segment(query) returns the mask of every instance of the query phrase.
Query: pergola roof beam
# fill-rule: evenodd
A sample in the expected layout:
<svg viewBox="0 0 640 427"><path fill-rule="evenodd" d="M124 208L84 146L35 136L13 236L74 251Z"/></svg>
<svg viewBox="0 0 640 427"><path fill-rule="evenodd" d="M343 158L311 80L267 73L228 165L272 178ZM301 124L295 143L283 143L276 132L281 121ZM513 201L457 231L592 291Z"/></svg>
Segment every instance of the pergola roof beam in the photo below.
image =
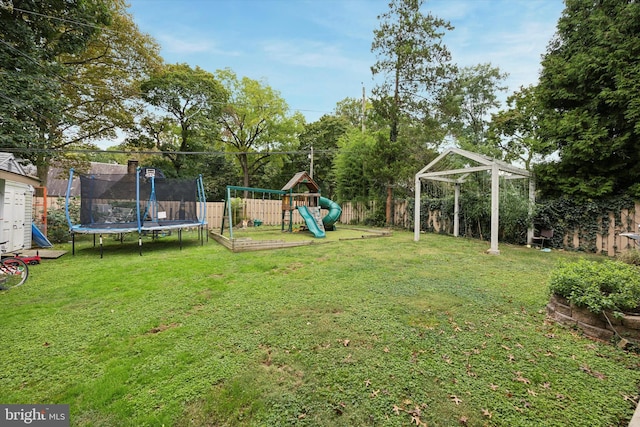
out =
<svg viewBox="0 0 640 427"><path fill-rule="evenodd" d="M428 179L437 176L445 176L465 174L473 173L474 172L491 170L492 167L489 165L485 165L481 166L471 167L460 169L448 170L444 171L440 171L424 173L416 175L416 177L421 179L424 178Z"/></svg>

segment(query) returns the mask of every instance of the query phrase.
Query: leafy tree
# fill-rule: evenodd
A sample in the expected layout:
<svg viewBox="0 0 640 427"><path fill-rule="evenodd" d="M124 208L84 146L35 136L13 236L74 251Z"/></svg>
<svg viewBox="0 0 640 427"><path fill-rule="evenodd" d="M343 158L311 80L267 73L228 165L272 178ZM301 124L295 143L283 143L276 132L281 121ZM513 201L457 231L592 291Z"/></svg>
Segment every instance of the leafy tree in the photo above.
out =
<svg viewBox="0 0 640 427"><path fill-rule="evenodd" d="M383 79L373 90L373 104L377 113L388 121L389 128L388 149L381 152L396 153L400 147L396 146L400 129L402 123L418 122L431 125L435 123L432 119L439 108L440 94L447 84L455 68L450 63L451 58L448 50L442 42L443 31L453 29L449 23L430 14L425 15L421 11L422 0L392 0L389 5L389 10L378 17L380 25L374 32L372 51L376 56L376 62L371 68L374 77L379 76ZM386 217L387 223L391 223L393 188L397 174L393 173L386 176L391 180L385 183L387 190ZM388 171L393 169L392 161L405 161L405 155L394 155L387 158L387 164L384 169Z"/></svg>
<svg viewBox="0 0 640 427"><path fill-rule="evenodd" d="M540 136L538 120L541 114L541 107L537 100L535 86L522 87L507 98L507 109L499 111L492 116L488 131L488 140L494 145L502 150L504 160L511 162L517 161L523 164L525 169L532 170L533 162L541 162L546 155L550 154L553 146Z"/></svg>
<svg viewBox="0 0 640 427"><path fill-rule="evenodd" d="M306 125L305 130L299 137L300 143L299 149L305 152L309 152L312 146L314 149L314 157L313 178L321 186L321 192L331 198L335 190L335 179L333 171L333 160L338 150L338 141L347 131L353 127L344 116L338 116L324 115L316 122ZM309 164L309 159L304 158L306 166ZM306 170L306 168L300 170Z"/></svg>
<svg viewBox="0 0 640 427"><path fill-rule="evenodd" d="M0 9L1 19L17 18L7 23L8 35L5 41L17 36L20 40L1 45L6 55L1 63L9 65L0 77L0 90L12 91L3 97L4 102L13 100L12 111L4 115L11 124L0 137L11 146L16 146L26 150L26 155L37 167L39 177L45 185L49 166L53 162L60 164L87 161L76 154L64 154L61 150L71 148L95 148L90 141L115 137L117 129L126 129L131 125L138 93L137 81L159 62L158 48L150 37L139 32L131 17L126 11L127 6L123 0L79 1L14 2L14 9ZM7 107L0 100L0 109Z"/></svg>
<svg viewBox="0 0 640 427"><path fill-rule="evenodd" d="M371 132L363 132L359 129L353 128L339 139L339 145L340 149L335 158L335 171L337 190L337 198L339 201L360 200L367 200L373 195L372 190L374 187L370 170L369 163L373 156L374 149L376 142L376 135Z"/></svg>
<svg viewBox="0 0 640 427"><path fill-rule="evenodd" d="M55 147L50 147L50 140L57 140L59 135L51 134L51 126L72 124L70 119L64 113L68 101L61 94L63 86L67 85L66 79L69 75L69 70L59 59L61 55L78 54L85 50L88 43L103 27L111 22L111 15L105 1L51 1L45 2L16 0L11 2L4 2L0 8L0 26L2 30L0 41L0 144L6 148L17 148L23 152L22 156L36 162L43 151Z"/></svg>
<svg viewBox="0 0 640 427"><path fill-rule="evenodd" d="M163 153L164 158L170 161L177 175L181 176L183 167L187 164L184 152L202 151L211 143L204 134L214 132L212 124L218 119L228 95L225 89L214 75L196 66L195 70L186 64L170 64L155 72L150 79L141 84L142 98L151 105L165 112L165 116L157 117L150 114L142 118L140 125L145 129L145 136L131 142L152 145Z"/></svg>
<svg viewBox="0 0 640 427"><path fill-rule="evenodd" d="M496 94L507 89L502 84L507 75L506 73L501 73L498 67L493 67L487 63L461 69L454 79L445 96L445 102L449 107L450 123L449 128L451 133L456 139L462 148L499 157L499 153L487 146L486 135L489 115L492 110L501 106Z"/></svg>
<svg viewBox="0 0 640 427"><path fill-rule="evenodd" d="M557 34L550 44L542 62L542 70L537 93L543 108L540 124L541 137L552 143L559 153L559 160L542 166L538 175L541 189L550 195L560 193L583 198L600 198L610 195L618 195L628 191L640 197L640 65L640 5L637 1L619 0L594 1L590 0L566 0L563 13L557 24Z"/></svg>
<svg viewBox="0 0 640 427"><path fill-rule="evenodd" d="M234 154L242 170L243 186L248 187L259 172L275 174L284 160L284 155L274 155L274 152L286 152L297 148L299 134L303 131L304 119L300 113L290 114L288 105L279 93L266 84L246 77L239 79L232 70L217 70L216 75L230 94L229 101L224 107L218 120L221 130L219 138L229 152Z"/></svg>

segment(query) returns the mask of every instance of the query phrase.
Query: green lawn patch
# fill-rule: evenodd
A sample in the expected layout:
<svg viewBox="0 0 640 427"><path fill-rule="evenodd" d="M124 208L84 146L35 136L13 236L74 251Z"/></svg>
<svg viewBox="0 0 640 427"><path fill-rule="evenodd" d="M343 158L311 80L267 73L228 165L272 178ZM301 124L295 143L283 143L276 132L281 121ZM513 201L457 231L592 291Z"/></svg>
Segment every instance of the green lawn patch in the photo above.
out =
<svg viewBox="0 0 640 427"><path fill-rule="evenodd" d="M233 253L211 240L201 246L194 234L184 233L182 251L175 236L145 240L141 257L134 237L123 242L105 238L103 259L88 238L76 243L76 253L32 267L27 284L0 294L3 327L0 333L0 403L69 403L72 426L306 425L310 426L409 425L450 426L454 425L545 426L626 425L632 416L640 382L639 356L583 337L579 332L545 321L549 274L560 260L576 260L584 255L554 251L550 253L501 244L499 257L485 254L486 242L428 234L415 243L412 233L394 231L393 236L377 239L339 240L326 244L258 252Z"/></svg>

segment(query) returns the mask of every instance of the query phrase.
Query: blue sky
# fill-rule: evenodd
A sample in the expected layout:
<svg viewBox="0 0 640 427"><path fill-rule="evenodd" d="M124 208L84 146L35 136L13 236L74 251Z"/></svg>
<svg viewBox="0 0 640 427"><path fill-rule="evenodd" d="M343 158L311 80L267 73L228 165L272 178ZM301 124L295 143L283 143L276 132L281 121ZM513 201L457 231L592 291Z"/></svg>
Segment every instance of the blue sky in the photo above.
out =
<svg viewBox="0 0 640 427"><path fill-rule="evenodd" d="M281 94L291 109L301 111L310 123L334 111L337 102L347 97L361 98L363 84L368 95L373 85L370 68L376 60L371 51L373 31L378 25L377 17L388 9L388 0L130 0L130 11L141 31L150 34L161 45L161 54L167 63L184 62L211 72L229 67L238 75L263 81ZM460 66L470 66L482 63L491 63L510 75L506 81L510 93L522 86L536 83L540 67L540 59L555 31L555 27L564 7L563 0L427 0L423 6L425 11L451 22L455 29L447 33L444 39L453 56L453 61Z"/></svg>

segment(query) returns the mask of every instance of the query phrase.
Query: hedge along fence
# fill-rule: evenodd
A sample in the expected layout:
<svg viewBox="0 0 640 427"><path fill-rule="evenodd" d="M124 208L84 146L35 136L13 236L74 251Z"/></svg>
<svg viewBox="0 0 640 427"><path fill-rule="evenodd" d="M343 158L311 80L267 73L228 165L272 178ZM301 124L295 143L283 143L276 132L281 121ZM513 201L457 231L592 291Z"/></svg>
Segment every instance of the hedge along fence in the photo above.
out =
<svg viewBox="0 0 640 427"><path fill-rule="evenodd" d="M537 204L533 223L539 228L554 228L554 236L550 243L552 247L596 253L612 256L634 248L635 241L619 234L624 233L638 233L640 222L640 203L625 197L613 199L578 203L568 198L562 198L549 201L542 201Z"/></svg>
<svg viewBox="0 0 640 427"><path fill-rule="evenodd" d="M619 234L629 232L638 233L640 222L640 203L624 198L607 201L578 204L569 199L560 198L550 202L543 201L538 203L533 221L537 228L554 228L554 237L548 244L554 248L606 254L612 256L634 247L634 241ZM447 234L453 234L453 204L445 201L439 204L427 202L421 211L421 228L426 231ZM381 225L375 223L376 215L384 214L384 207L372 202L345 202L341 204L343 210L339 223L346 224L358 224ZM281 225L281 202L277 200L268 200L254 199L247 208L247 214L263 221L265 225ZM394 202L393 216L393 226L413 230L413 200L398 200ZM225 212L223 202L207 202L207 221L209 229L219 229ZM461 234L476 238L488 238L490 228L485 228L476 221L461 221ZM520 220L518 230L502 230L501 240L507 239L519 244L525 244L528 218ZM298 225L304 224L303 218L294 210L293 224ZM55 209L58 198L49 198L48 205L50 209ZM483 208L479 207L476 212L483 221ZM63 210L64 206L58 207Z"/></svg>
<svg viewBox="0 0 640 427"><path fill-rule="evenodd" d="M639 233L640 217L640 203L624 198L594 202L577 203L569 198L561 198L550 201L542 201L537 204L532 219L520 212L520 219L512 220L517 216L510 212L512 225L506 231L501 224L501 240L519 244L525 244L527 227L531 220L537 229L554 229L554 237L546 245L554 248L587 252L613 256L635 247L635 241L619 234L624 233ZM421 216L422 229L431 232L447 234L453 234L453 205L444 200L435 201L423 200L423 208ZM483 209L479 206L474 213L475 221L466 221L461 218L461 234L476 238L487 238L490 229L481 224L489 220L483 216ZM501 208L501 222L504 216Z"/></svg>

